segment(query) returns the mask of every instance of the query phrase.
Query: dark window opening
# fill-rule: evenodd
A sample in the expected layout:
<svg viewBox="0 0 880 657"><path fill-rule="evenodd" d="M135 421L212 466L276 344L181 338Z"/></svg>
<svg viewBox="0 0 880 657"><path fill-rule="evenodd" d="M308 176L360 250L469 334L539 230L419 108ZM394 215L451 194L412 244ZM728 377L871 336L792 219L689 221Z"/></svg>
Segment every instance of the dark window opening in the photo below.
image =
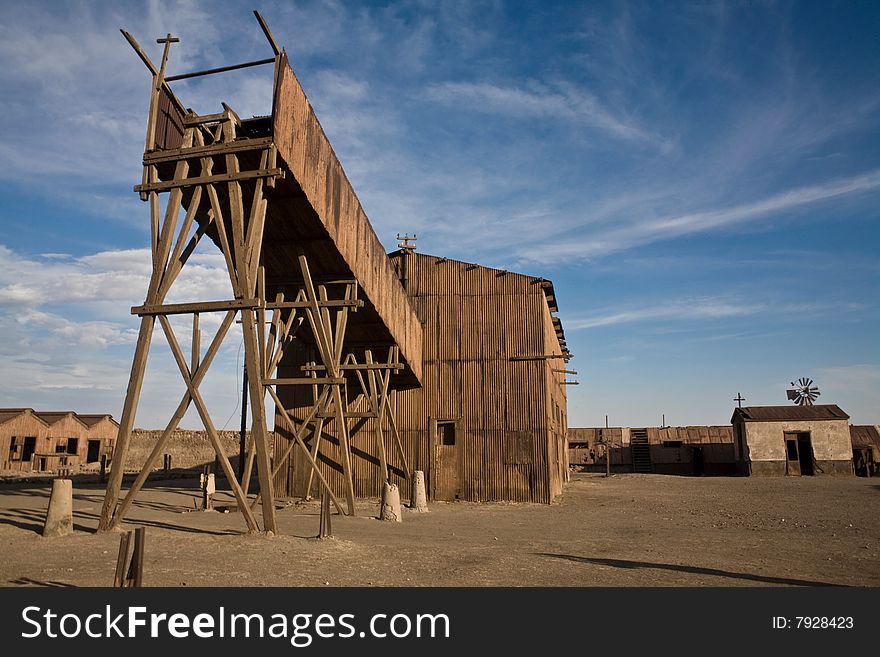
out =
<svg viewBox="0 0 880 657"><path fill-rule="evenodd" d="M21 456L21 461L30 461L32 458L35 451L36 445L36 437L25 437L24 441L23 450Z"/></svg>
<svg viewBox="0 0 880 657"><path fill-rule="evenodd" d="M98 462L100 453L100 440L88 440L87 461L89 463Z"/></svg>
<svg viewBox="0 0 880 657"><path fill-rule="evenodd" d="M796 440L790 439L786 441L787 451L787 459L790 461L798 461L798 455L797 444Z"/></svg>
<svg viewBox="0 0 880 657"><path fill-rule="evenodd" d="M66 453L72 455L77 454L78 448L78 438L69 438L67 442L67 446Z"/></svg>
<svg viewBox="0 0 880 657"><path fill-rule="evenodd" d="M440 445L454 446L456 443L456 439L455 422L438 422L437 427L439 442Z"/></svg>
<svg viewBox="0 0 880 657"><path fill-rule="evenodd" d="M55 453L62 453L62 454L67 452L67 447L65 442L59 441L56 445L55 449Z"/></svg>

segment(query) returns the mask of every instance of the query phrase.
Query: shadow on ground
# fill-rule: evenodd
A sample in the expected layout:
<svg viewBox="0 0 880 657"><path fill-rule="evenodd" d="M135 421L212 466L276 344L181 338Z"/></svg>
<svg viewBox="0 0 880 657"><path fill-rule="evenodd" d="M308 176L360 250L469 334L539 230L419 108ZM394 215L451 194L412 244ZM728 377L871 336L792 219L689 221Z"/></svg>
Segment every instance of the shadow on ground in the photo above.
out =
<svg viewBox="0 0 880 657"><path fill-rule="evenodd" d="M638 569L643 568L664 570L760 582L793 586L843 586L824 582L757 575L749 573L742 573L717 569L673 564L623 560L606 558L596 558L562 554L542 553L535 553L539 556L561 559L577 562L608 566L623 569Z"/></svg>

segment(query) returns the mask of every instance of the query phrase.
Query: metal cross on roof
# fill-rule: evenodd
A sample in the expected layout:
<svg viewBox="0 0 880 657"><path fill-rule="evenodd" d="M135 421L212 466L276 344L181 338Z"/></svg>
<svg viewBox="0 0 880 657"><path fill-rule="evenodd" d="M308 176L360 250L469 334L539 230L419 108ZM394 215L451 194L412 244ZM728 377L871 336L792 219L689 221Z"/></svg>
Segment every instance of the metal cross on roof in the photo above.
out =
<svg viewBox="0 0 880 657"><path fill-rule="evenodd" d="M738 392L736 397L733 399L738 403L738 407L741 408L742 406L742 402L746 399Z"/></svg>

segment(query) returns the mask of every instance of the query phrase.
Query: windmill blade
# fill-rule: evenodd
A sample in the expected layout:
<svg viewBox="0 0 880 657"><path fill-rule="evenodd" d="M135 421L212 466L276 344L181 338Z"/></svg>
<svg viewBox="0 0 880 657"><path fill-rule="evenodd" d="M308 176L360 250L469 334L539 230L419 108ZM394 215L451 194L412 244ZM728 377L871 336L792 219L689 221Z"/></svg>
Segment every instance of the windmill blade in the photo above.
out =
<svg viewBox="0 0 880 657"><path fill-rule="evenodd" d="M791 389L787 389L789 390L786 390L787 399L792 401L796 401L799 395L797 390Z"/></svg>

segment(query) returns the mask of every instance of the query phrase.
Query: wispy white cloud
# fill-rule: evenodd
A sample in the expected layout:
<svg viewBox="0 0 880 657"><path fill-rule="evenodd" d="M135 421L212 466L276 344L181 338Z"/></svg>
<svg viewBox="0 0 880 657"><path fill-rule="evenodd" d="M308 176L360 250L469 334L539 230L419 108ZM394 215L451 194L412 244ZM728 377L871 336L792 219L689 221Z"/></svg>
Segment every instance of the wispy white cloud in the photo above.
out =
<svg viewBox="0 0 880 657"><path fill-rule="evenodd" d="M528 88L496 85L491 83L447 82L429 86L426 95L433 101L462 110L506 115L515 118L548 118L579 123L595 128L615 138L632 141L645 141L656 142L668 147L666 140L646 130L633 121L615 114L605 108L597 97L569 83L562 83L554 87L535 82Z"/></svg>
<svg viewBox="0 0 880 657"><path fill-rule="evenodd" d="M561 243L534 245L520 250L519 255L525 259L541 260L551 257L591 258L659 241L692 234L707 232L788 212L807 206L845 196L875 192L880 186L880 170L875 170L857 176L788 190L760 200L729 207L641 221L635 220L623 226L600 229L570 237Z"/></svg>
<svg viewBox="0 0 880 657"><path fill-rule="evenodd" d="M702 320L713 320L771 314L776 315L795 315L802 320L805 315L828 312L832 310L839 312L857 311L864 308L863 304L843 302L801 303L786 302L782 303L756 299L734 299L722 297L693 297L639 307L630 306L619 309L611 309L595 315L584 317L573 317L565 320L565 329L572 331L658 320L665 322L692 322Z"/></svg>

